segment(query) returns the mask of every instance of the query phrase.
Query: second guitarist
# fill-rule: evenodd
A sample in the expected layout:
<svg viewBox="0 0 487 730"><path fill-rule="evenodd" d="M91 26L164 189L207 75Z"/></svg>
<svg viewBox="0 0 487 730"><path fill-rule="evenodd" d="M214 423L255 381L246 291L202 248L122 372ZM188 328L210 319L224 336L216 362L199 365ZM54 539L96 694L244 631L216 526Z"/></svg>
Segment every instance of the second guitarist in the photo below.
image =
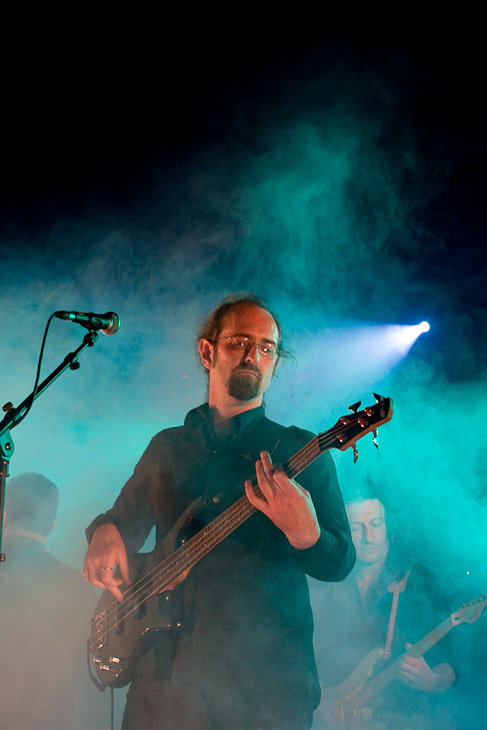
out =
<svg viewBox="0 0 487 730"><path fill-rule="evenodd" d="M397 664L394 679L383 689L368 695L366 688L377 687L378 683L367 683L368 677L379 672L443 619L450 611L431 573L419 565L412 566L408 552L388 523L380 491L371 487L368 492L358 493L345 504L357 553L356 567L344 582L333 586L325 586L311 580L312 605L315 618L315 647L320 678L323 689L322 702L315 715L314 730L345 728L349 730L377 730L411 728L452 730L457 727L451 713L448 690L456 679L449 637L445 637L423 657L406 657Z"/></svg>

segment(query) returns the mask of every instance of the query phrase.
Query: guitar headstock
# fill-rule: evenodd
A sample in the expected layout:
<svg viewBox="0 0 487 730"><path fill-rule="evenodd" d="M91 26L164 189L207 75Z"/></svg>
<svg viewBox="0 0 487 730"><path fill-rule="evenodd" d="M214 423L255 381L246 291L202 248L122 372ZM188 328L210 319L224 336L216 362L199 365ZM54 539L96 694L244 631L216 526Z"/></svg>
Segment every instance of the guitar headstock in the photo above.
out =
<svg viewBox="0 0 487 730"><path fill-rule="evenodd" d="M372 432L374 436L373 441L377 449L377 428L392 419L393 411L393 401L389 398L384 398L374 393L376 404L359 411L360 402L349 407L351 414L339 418L334 427L318 435L319 444L322 451L332 448L336 448L343 451L352 446L354 453L354 461L356 461L358 454L355 443L367 433Z"/></svg>
<svg viewBox="0 0 487 730"><path fill-rule="evenodd" d="M486 593L462 605L459 610L451 615L452 624L456 625L465 622L471 624L478 620L487 604L487 593Z"/></svg>

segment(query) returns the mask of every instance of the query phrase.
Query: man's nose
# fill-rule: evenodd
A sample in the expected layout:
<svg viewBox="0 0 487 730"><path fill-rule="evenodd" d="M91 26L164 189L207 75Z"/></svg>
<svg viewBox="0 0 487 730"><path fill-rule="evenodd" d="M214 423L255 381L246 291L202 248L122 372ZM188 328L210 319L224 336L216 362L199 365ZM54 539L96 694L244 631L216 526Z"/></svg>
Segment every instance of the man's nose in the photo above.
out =
<svg viewBox="0 0 487 730"><path fill-rule="evenodd" d="M368 543L372 542L372 530L370 526L366 525L364 525L363 530L363 540Z"/></svg>
<svg viewBox="0 0 487 730"><path fill-rule="evenodd" d="M245 351L244 360L246 362L259 362L260 358L260 352L257 343L252 343L250 347Z"/></svg>

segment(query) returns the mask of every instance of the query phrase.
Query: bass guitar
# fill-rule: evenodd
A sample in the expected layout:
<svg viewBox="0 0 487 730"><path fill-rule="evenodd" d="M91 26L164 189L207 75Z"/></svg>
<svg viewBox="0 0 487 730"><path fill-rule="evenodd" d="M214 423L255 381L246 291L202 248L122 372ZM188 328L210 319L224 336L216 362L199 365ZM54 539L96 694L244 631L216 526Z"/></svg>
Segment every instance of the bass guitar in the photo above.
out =
<svg viewBox="0 0 487 730"><path fill-rule="evenodd" d="M177 634L180 624L174 616L172 592L185 579L192 567L252 515L255 511L245 494L190 538L181 542L180 536L184 528L201 507L201 497L191 503L174 525L162 543L152 554L153 565L136 581L123 589L123 601L117 602L109 591L104 591L97 605L89 641L91 662L102 685L112 687L122 687L131 681L134 666L140 656L150 644L155 631L166 631L168 635ZM290 479L295 478L320 455L332 447L343 451L352 446L356 461L357 454L355 443L367 433L373 432L376 446L377 428L392 419L393 401L374 394L376 404L359 411L360 403L350 407L351 413L340 418L332 428L315 436L282 466ZM257 496L263 496L254 480L253 487Z"/></svg>
<svg viewBox="0 0 487 730"><path fill-rule="evenodd" d="M456 626L464 622L472 624L479 618L487 604L487 592L471 601L462 605L459 610L449 616L440 624L416 643L402 655L390 662L383 669L384 649L374 649L364 657L351 674L343 683L323 690L321 703L315 713L315 722L320 730L371 730L373 726L373 702L387 685L397 676L397 667L406 654L419 659L434 645Z"/></svg>

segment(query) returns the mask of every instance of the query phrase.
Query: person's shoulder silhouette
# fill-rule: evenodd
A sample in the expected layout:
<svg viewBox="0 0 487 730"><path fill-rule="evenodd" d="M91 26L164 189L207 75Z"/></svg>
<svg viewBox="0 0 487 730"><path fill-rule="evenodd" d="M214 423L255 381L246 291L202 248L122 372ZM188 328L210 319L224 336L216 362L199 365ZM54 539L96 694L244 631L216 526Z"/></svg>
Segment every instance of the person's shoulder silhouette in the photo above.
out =
<svg viewBox="0 0 487 730"><path fill-rule="evenodd" d="M5 504L5 530L4 551L7 559L0 567L0 585L2 608L0 619L1 670L0 699L2 726L11 730L31 730L46 727L54 730L98 727L92 708L86 706L86 692L90 689L97 695L95 688L90 688L86 663L86 646L95 598L94 592L84 581L81 573L61 562L47 548L48 537L55 526L59 497L57 486L41 474L26 473L7 481ZM97 697L93 705L100 705Z"/></svg>

